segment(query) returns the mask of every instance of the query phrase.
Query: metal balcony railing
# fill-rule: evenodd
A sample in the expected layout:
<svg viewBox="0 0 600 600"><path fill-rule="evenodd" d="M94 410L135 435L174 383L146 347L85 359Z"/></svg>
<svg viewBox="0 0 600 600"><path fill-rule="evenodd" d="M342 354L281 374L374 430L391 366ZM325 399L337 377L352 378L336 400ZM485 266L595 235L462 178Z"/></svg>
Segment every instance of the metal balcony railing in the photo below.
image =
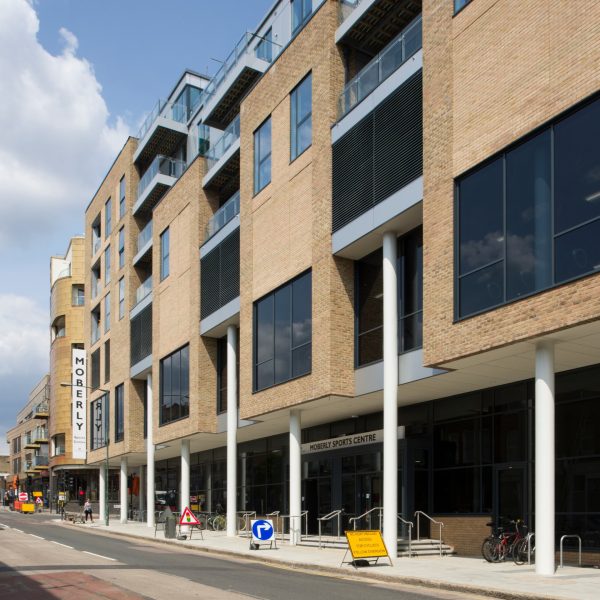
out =
<svg viewBox="0 0 600 600"><path fill-rule="evenodd" d="M180 123L186 123L191 114L192 108L188 109L184 104L178 103L174 103L161 99L159 99L142 124L138 133L138 139L141 141L158 117L162 114L167 118Z"/></svg>
<svg viewBox="0 0 600 600"><path fill-rule="evenodd" d="M36 467L47 467L49 463L49 459L47 455L39 455L33 457L33 466Z"/></svg>
<svg viewBox="0 0 600 600"><path fill-rule="evenodd" d="M150 184L156 175L161 174L175 178L179 178L185 169L186 165L184 161L160 155L157 155L154 159L138 183L137 196L138 200Z"/></svg>
<svg viewBox="0 0 600 600"><path fill-rule="evenodd" d="M32 438L35 443L40 443L47 442L48 438L46 429L42 427L39 427L35 429L33 433Z"/></svg>
<svg viewBox="0 0 600 600"><path fill-rule="evenodd" d="M49 405L46 403L41 403L35 407L34 412L37 415L43 414L42 415L48 414L49 409Z"/></svg>
<svg viewBox="0 0 600 600"><path fill-rule="evenodd" d="M346 85L339 99L338 106L338 119L342 118L371 93L422 47L422 19L420 14L391 42Z"/></svg>
<svg viewBox="0 0 600 600"><path fill-rule="evenodd" d="M137 242L137 249L138 253L152 238L153 230L153 222L151 219L144 228L138 235Z"/></svg>
<svg viewBox="0 0 600 600"><path fill-rule="evenodd" d="M229 198L214 214L210 219L207 225L205 237L205 241L209 239L214 235L235 217L239 214L240 208L240 193L238 190L234 195Z"/></svg>
<svg viewBox="0 0 600 600"><path fill-rule="evenodd" d="M149 276L136 290L136 305L138 304L152 292L152 276Z"/></svg>
<svg viewBox="0 0 600 600"><path fill-rule="evenodd" d="M212 168L232 145L240 138L240 117L238 114L235 119L229 124L215 144L210 147L207 151L203 153L209 164L209 168Z"/></svg>

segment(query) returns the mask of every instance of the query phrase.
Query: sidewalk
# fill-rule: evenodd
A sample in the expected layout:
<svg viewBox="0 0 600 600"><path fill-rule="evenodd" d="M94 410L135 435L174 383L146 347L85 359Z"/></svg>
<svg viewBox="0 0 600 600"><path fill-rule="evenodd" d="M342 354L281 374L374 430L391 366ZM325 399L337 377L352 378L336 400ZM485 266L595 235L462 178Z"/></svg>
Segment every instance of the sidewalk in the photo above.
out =
<svg viewBox="0 0 600 600"><path fill-rule="evenodd" d="M470 592L496 598L547 598L571 600L597 600L600 596L600 569L570 567L558 568L555 577L544 577L536 575L533 566L516 566L512 562L489 564L482 559L458 557L437 557L399 558L393 567L384 566L386 559L380 559L381 565L356 569L349 565L340 566L345 550L297 546L293 547L286 542L279 544L277 549L249 550L249 538L242 537L228 538L224 532L204 531L204 541L196 531L190 541L165 540L163 530L156 534L156 541L214 554L237 556L273 564L280 564L313 571L327 572L338 576L342 575L389 581L449 590ZM130 537L154 540L154 528L149 528L146 524L131 522L125 525L112 520L108 527L95 523L91 525L67 525L76 527Z"/></svg>

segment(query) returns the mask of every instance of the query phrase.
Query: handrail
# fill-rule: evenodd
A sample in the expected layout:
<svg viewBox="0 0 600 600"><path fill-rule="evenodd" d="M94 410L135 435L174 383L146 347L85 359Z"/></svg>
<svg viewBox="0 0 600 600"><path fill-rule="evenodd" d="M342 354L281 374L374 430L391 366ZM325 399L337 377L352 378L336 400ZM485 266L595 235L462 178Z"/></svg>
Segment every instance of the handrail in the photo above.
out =
<svg viewBox="0 0 600 600"><path fill-rule="evenodd" d="M560 567L563 568L563 541L569 538L578 539L578 566L581 567L582 561L581 562L582 545L582 541L580 536L576 534L569 534L567 535L563 535L560 539Z"/></svg>
<svg viewBox="0 0 600 600"><path fill-rule="evenodd" d="M408 526L409 532L409 545L408 549L409 553L409 558L412 557L412 530L414 526L414 524L410 521L406 520L399 514L398 513L397 517L401 522Z"/></svg>
<svg viewBox="0 0 600 600"><path fill-rule="evenodd" d="M282 511L276 510L278 511L273 511L270 513L265 514L266 517L271 519L275 521L276 525L275 526L275 538L277 537L277 533L278 529L280 530L279 526L280 518L280 512Z"/></svg>
<svg viewBox="0 0 600 600"><path fill-rule="evenodd" d="M244 521L245 532L247 533L246 537L251 537L251 532L249 526L249 518L253 516L255 519L256 517L256 511L237 511L237 513Z"/></svg>
<svg viewBox="0 0 600 600"><path fill-rule="evenodd" d="M375 507L358 516L350 518L348 522L353 524L353 529L356 530L356 525L357 521L365 517L371 513L375 511L379 511L379 529L381 529L381 511L384 509L381 507Z"/></svg>
<svg viewBox="0 0 600 600"><path fill-rule="evenodd" d="M439 526L439 544L440 556L444 555L443 554L442 549L442 531L441 531L444 526L443 522L434 519L422 511L418 510L413 514L417 519L417 541L421 540L420 539L420 517L423 516L427 518L431 522Z"/></svg>
<svg viewBox="0 0 600 600"><path fill-rule="evenodd" d="M291 518L298 518L302 520L304 517L305 525L305 531L304 535L308 536L308 510L304 510L298 515L294 515L290 514L286 515L279 515L282 521L283 525L281 529L281 542L284 538L285 519L290 519L290 542L292 541L291 522ZM300 541L302 541L302 527L300 527ZM274 512L279 512L278 510Z"/></svg>
<svg viewBox="0 0 600 600"><path fill-rule="evenodd" d="M321 530L322 532L322 524L324 521L328 521L337 516L337 539L340 540L341 524L341 520L340 518L343 511L342 509L338 509L327 514L322 517L317 518L319 525L319 547L322 547L321 539L322 535Z"/></svg>

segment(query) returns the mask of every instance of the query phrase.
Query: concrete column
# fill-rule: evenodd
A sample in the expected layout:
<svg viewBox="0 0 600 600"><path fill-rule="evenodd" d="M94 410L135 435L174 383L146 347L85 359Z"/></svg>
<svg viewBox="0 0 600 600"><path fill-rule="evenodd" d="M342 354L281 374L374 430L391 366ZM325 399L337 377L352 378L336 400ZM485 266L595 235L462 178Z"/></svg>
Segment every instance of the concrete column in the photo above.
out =
<svg viewBox="0 0 600 600"><path fill-rule="evenodd" d="M397 274L397 237L395 232L386 232L383 239L383 335L384 383L383 381L384 434L383 451L384 455L383 490L383 538L393 562L397 555L398 510L397 485L398 472L397 467L397 399L398 377L398 329Z"/></svg>
<svg viewBox="0 0 600 600"><path fill-rule="evenodd" d="M301 511L301 412L298 410L290 410L290 417L289 458L290 489L289 487L290 533L290 545L296 545L300 542L301 528L301 519L300 515Z"/></svg>
<svg viewBox="0 0 600 600"><path fill-rule="evenodd" d="M184 509L189 506L190 488L190 440L181 440L181 475L180 498L180 512L183 513Z"/></svg>
<svg viewBox="0 0 600 600"><path fill-rule="evenodd" d="M537 574L550 576L554 575L555 569L555 395L554 350L551 342L540 342L536 349L535 394L535 544L536 548L535 565Z"/></svg>
<svg viewBox="0 0 600 600"><path fill-rule="evenodd" d="M145 480L146 482L145 473L145 469L142 464L139 469L139 490L138 503L139 515L138 519L143 521L143 514L145 510Z"/></svg>
<svg viewBox="0 0 600 600"><path fill-rule="evenodd" d="M237 533L237 438L238 416L237 385L237 329L234 324L227 327L227 509L227 537L234 537Z"/></svg>
<svg viewBox="0 0 600 600"><path fill-rule="evenodd" d="M107 471L104 463L99 469L99 516L98 520L105 524L106 506L106 486L108 485L107 478Z"/></svg>
<svg viewBox="0 0 600 600"><path fill-rule="evenodd" d="M123 525L127 523L128 509L128 494L127 477L128 475L127 458L122 456L120 463L120 521Z"/></svg>
<svg viewBox="0 0 600 600"><path fill-rule="evenodd" d="M152 380L152 376L150 373L147 378L147 441L147 468L146 489L147 523L148 527L155 527L154 511L155 507L155 468L154 457L155 449L153 441L153 403Z"/></svg>

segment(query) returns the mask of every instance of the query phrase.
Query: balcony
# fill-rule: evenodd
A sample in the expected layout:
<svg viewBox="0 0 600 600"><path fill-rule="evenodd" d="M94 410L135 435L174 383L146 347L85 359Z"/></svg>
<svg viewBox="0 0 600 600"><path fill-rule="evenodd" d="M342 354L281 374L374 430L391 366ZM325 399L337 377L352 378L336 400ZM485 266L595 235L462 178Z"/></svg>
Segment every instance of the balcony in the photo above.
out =
<svg viewBox="0 0 600 600"><path fill-rule="evenodd" d="M27 462L25 465L25 470L24 468L25 473L29 474L33 474L36 473L35 468L34 470L33 462Z"/></svg>
<svg viewBox="0 0 600 600"><path fill-rule="evenodd" d="M214 214L209 221L206 228L205 237L205 242L211 238L237 216L240 210L240 193L238 190L234 195L229 198Z"/></svg>
<svg viewBox="0 0 600 600"><path fill-rule="evenodd" d="M136 253L133 259L133 264L136 265L149 254L152 248L153 222L151 219L138 235Z"/></svg>
<svg viewBox="0 0 600 600"><path fill-rule="evenodd" d="M42 427L37 427L32 433L32 441L37 444L47 443L48 441L47 429Z"/></svg>
<svg viewBox="0 0 600 600"><path fill-rule="evenodd" d="M219 139L207 151L203 153L207 161L208 170L203 179L204 188L210 184L220 187L230 179L238 174L239 170L240 128L240 118L238 114L237 116L227 127Z"/></svg>
<svg viewBox="0 0 600 600"><path fill-rule="evenodd" d="M239 111L241 101L246 92L258 77L265 72L277 52L278 45L266 39L260 38L252 33L248 32L244 34L205 89L202 98L205 110L204 124L223 130ZM257 52L257 46L262 48Z"/></svg>
<svg viewBox="0 0 600 600"><path fill-rule="evenodd" d="M157 154L168 155L172 154L180 144L187 137L187 131L188 110L182 109L182 105L159 100L142 125L138 134L139 144L133 158L134 162L141 168L150 163Z"/></svg>
<svg viewBox="0 0 600 600"><path fill-rule="evenodd" d="M354 77L345 87L338 101L338 120L340 120L375 90L396 71L422 47L422 21L420 15Z"/></svg>
<svg viewBox="0 0 600 600"><path fill-rule="evenodd" d="M342 43L358 50L362 53L372 56L376 54L394 38L403 29L422 12L422 0L340 0L339 20L340 24L336 32L335 40L338 44Z"/></svg>
<svg viewBox="0 0 600 600"><path fill-rule="evenodd" d="M46 403L42 403L35 407L34 412L35 417L44 418L49 417L49 405Z"/></svg>
<svg viewBox="0 0 600 600"><path fill-rule="evenodd" d="M138 305L152 293L153 283L152 276L149 276L136 290L136 303L134 308Z"/></svg>
<svg viewBox="0 0 600 600"><path fill-rule="evenodd" d="M92 244L92 256L96 255L99 251L101 247L102 243L102 239L99 237L94 237Z"/></svg>
<svg viewBox="0 0 600 600"><path fill-rule="evenodd" d="M182 174L185 169L186 165L184 161L171 158L163 155L158 155L154 159L139 181L137 192L137 200L133 207L133 214L144 212L149 213L166 192L177 180Z"/></svg>
<svg viewBox="0 0 600 600"><path fill-rule="evenodd" d="M49 457L46 455L39 455L33 457L33 465L34 469L39 470L46 470L48 467L49 461Z"/></svg>
<svg viewBox="0 0 600 600"><path fill-rule="evenodd" d="M33 432L30 432L24 435L23 436L23 447L26 449L32 449L39 448L40 444L39 442L34 441L33 434Z"/></svg>

